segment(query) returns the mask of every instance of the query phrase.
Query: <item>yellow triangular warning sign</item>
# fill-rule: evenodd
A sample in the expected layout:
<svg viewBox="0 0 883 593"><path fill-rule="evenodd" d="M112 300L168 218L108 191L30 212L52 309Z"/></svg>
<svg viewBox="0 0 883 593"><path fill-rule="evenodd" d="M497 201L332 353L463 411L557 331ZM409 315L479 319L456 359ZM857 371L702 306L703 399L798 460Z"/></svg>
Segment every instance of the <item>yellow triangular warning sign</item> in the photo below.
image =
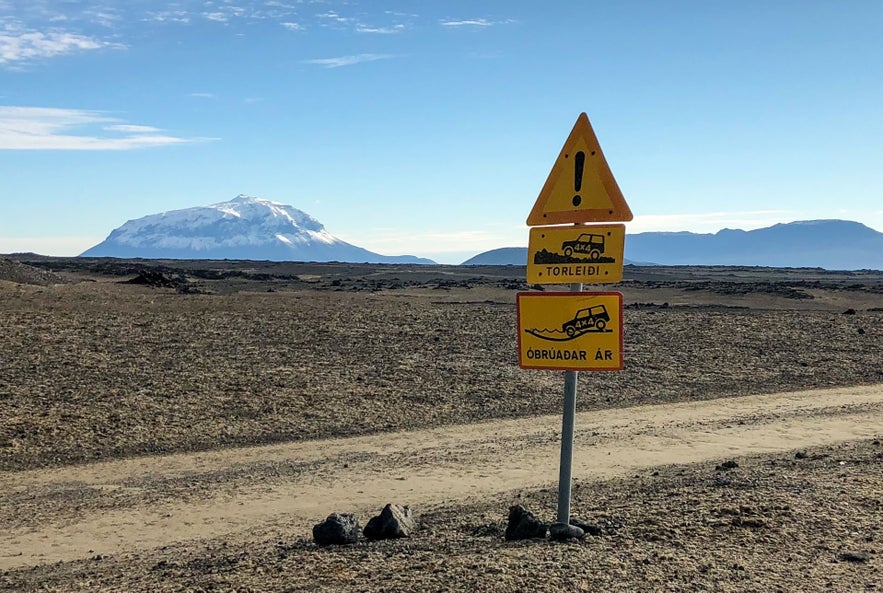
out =
<svg viewBox="0 0 883 593"><path fill-rule="evenodd" d="M625 222L633 220L633 216L611 172L586 114L581 113L563 147L527 219L527 226L538 226L571 223L596 222Z"/></svg>

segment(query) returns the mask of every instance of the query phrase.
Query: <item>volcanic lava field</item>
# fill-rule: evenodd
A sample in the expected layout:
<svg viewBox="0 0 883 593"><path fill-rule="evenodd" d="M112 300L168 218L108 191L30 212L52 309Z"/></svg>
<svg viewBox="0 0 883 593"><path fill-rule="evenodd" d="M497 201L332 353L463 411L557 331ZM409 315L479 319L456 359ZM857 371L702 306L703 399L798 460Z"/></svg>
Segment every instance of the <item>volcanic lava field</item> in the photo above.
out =
<svg viewBox="0 0 883 593"><path fill-rule="evenodd" d="M0 549L0 589L59 591L426 591L695 590L870 591L883 589L882 533L883 486L883 272L731 267L626 267L623 283L596 288L623 292L624 370L580 374L573 514L597 526L597 534L569 544L503 540L508 508L519 503L547 521L554 519L563 373L518 368L515 294L543 288L526 284L524 267L381 265L71 259L22 255L0 258ZM326 548L313 544L309 528L332 512L355 512L363 524L387 502L410 505L419 527L410 538Z"/></svg>

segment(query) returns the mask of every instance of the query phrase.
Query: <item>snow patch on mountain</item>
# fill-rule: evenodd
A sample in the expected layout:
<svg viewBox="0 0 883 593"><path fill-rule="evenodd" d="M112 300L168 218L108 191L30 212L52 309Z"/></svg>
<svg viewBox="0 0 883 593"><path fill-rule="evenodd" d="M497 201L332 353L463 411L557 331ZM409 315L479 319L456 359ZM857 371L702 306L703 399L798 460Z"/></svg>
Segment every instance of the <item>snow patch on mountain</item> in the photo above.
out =
<svg viewBox="0 0 883 593"><path fill-rule="evenodd" d="M104 242L84 252L81 256L96 257L195 259L258 259L285 261L335 261L381 263L432 263L431 261L411 256L383 256L345 242L331 235L317 219L294 207L262 198L240 195L232 200L211 205L164 212L129 221L112 232Z"/></svg>

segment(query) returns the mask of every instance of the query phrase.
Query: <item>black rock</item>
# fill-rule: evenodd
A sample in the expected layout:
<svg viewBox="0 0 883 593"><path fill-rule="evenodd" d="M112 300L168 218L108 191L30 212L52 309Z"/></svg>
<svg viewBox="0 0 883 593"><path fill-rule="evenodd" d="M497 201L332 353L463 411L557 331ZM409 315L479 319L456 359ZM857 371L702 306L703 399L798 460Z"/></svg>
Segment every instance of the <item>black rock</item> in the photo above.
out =
<svg viewBox="0 0 883 593"><path fill-rule="evenodd" d="M316 544L321 546L352 544L358 542L359 530L359 526L358 519L352 514L343 514L333 513L320 523L313 527L313 538Z"/></svg>
<svg viewBox="0 0 883 593"><path fill-rule="evenodd" d="M870 555L866 552L863 551L859 552L848 551L842 553L838 556L840 560L851 562L862 563L870 561Z"/></svg>
<svg viewBox="0 0 883 593"><path fill-rule="evenodd" d="M508 523L505 534L505 539L508 541L538 538L545 538L548 528L546 524L538 519L521 505L516 505L509 508Z"/></svg>
<svg viewBox="0 0 883 593"><path fill-rule="evenodd" d="M152 287L174 287L176 283L174 279L158 271L152 270L142 270L136 277L130 280L126 281L126 283L144 285Z"/></svg>
<svg viewBox="0 0 883 593"><path fill-rule="evenodd" d="M392 504L387 504L379 515L369 520L363 531L366 538L374 540L400 538L409 537L416 528L416 524L409 507Z"/></svg>
<svg viewBox="0 0 883 593"><path fill-rule="evenodd" d="M571 525L578 527L586 534L594 536L601 536L603 532L602 528L597 525L588 523L577 518L571 517L569 521Z"/></svg>
<svg viewBox="0 0 883 593"><path fill-rule="evenodd" d="M555 541L562 541L579 540L585 538L585 531L576 525L556 522L551 525L549 530L551 539Z"/></svg>
<svg viewBox="0 0 883 593"><path fill-rule="evenodd" d="M734 469L739 467L738 463L733 460L728 460L716 466L716 470L718 471Z"/></svg>

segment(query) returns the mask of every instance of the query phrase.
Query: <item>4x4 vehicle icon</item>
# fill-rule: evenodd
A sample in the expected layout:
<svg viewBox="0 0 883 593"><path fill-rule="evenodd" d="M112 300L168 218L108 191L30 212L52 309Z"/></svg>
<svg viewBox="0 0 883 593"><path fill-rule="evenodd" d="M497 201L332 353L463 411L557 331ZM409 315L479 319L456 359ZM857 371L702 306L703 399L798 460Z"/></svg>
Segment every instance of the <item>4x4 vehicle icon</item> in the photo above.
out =
<svg viewBox="0 0 883 593"><path fill-rule="evenodd" d="M575 240L562 242L562 248L565 256L570 257L575 253L588 255L591 260L597 260L604 253L605 247L605 239L604 235L598 234L583 233Z"/></svg>
<svg viewBox="0 0 883 593"><path fill-rule="evenodd" d="M578 333L589 331L596 331L600 332L604 331L606 324L610 321L610 317L604 305L599 305L582 309L577 312L574 318L564 323L562 329L571 337Z"/></svg>

